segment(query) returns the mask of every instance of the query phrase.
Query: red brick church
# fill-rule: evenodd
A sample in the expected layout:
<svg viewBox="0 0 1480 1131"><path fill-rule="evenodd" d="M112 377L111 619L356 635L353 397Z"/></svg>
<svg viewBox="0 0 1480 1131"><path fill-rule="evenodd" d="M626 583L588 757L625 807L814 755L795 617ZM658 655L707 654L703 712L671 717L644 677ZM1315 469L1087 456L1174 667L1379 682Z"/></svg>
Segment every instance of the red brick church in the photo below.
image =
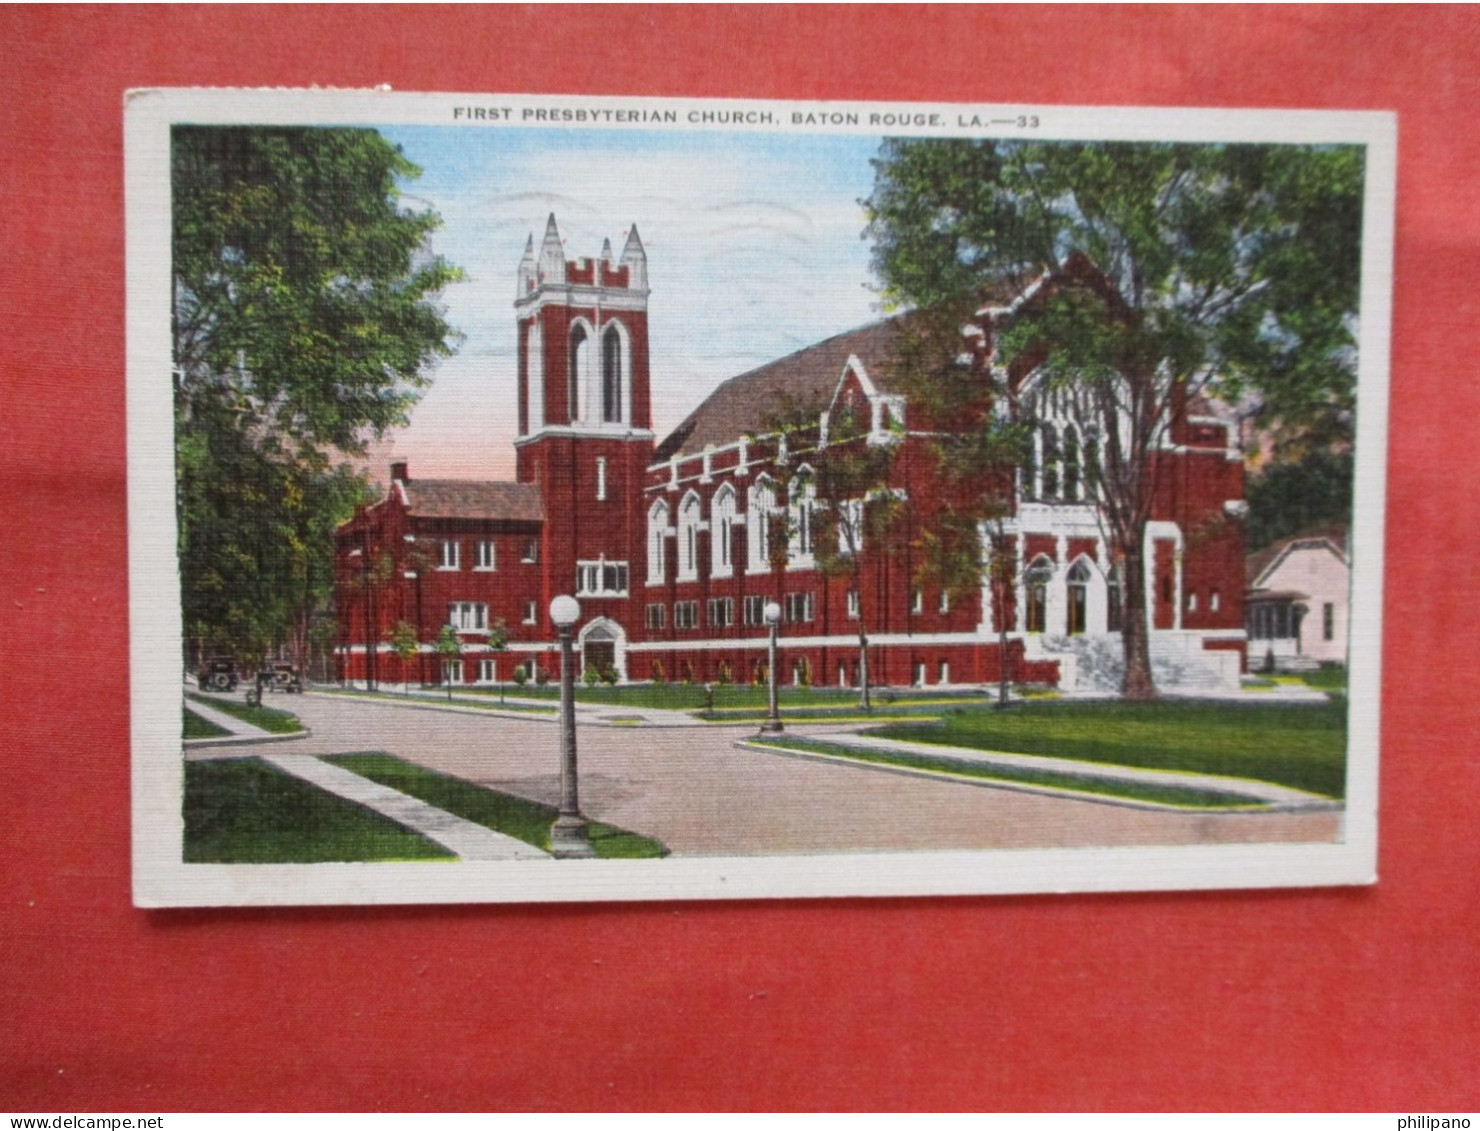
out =
<svg viewBox="0 0 1480 1131"><path fill-rule="evenodd" d="M647 256L635 227L618 256L607 242L598 258L567 260L553 215L538 248L531 236L518 269L518 429L515 482L422 480L405 461L393 463L388 494L337 531L338 675L355 683L438 682L445 667L434 643L449 624L462 645L450 678L475 686L559 670L548 602L570 592L582 605L577 637L581 666L625 680L753 681L765 675L766 603L782 607L783 681L853 687L859 679L858 618L869 627L871 682L901 685L979 684L997 679L1003 658L994 613L1005 620L1013 678L1074 689L1111 690L1118 684L1120 589L1082 469L1095 447L1046 395L1035 399L1031 372L1012 381L1016 407L1038 422L1034 467L1016 478L1013 512L1003 525L1019 559L1012 594L1005 603L979 591L957 596L927 582L907 548L928 530L944 492L926 436L945 425L909 402L895 378L900 322L888 319L830 339L725 382L661 444L651 428ZM1153 661L1160 686L1236 687L1244 650L1243 463L1230 424L1201 401L1179 408L1158 457L1158 490L1145 552ZM902 553L869 555L856 576L830 576L818 566L815 538L828 536L810 485L810 464L845 410L871 443L899 443L894 492L906 501ZM991 340L1015 309L1007 303L982 309L980 330L963 346L989 366ZM824 406L812 432L781 436L774 415L782 403ZM407 662L391 645L400 625L414 630L419 651ZM508 633L504 652L489 647L490 630L501 620Z"/></svg>

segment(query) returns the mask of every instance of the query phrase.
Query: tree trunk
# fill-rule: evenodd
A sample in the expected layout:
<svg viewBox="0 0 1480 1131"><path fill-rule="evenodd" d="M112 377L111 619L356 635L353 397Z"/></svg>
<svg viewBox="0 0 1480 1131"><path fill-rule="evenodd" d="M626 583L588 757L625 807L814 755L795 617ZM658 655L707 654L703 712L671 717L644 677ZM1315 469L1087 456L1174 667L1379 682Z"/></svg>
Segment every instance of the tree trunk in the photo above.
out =
<svg viewBox="0 0 1480 1131"><path fill-rule="evenodd" d="M1149 648L1148 606L1144 554L1144 531L1139 531L1137 537L1125 539L1121 554L1124 570L1123 582L1124 604L1122 620L1122 634L1124 665L1122 695L1125 700L1148 701L1158 697L1152 673Z"/></svg>
<svg viewBox="0 0 1480 1131"><path fill-rule="evenodd" d="M866 631L860 627L859 636L859 651L860 695L859 706L866 711L871 711L871 702L870 679L868 652L868 639Z"/></svg>

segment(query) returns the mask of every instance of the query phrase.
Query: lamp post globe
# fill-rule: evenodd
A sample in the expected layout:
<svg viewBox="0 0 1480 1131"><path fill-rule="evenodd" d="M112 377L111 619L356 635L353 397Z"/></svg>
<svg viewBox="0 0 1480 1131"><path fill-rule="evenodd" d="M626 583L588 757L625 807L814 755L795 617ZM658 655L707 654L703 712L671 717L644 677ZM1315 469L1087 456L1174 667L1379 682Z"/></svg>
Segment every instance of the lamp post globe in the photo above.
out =
<svg viewBox="0 0 1480 1131"><path fill-rule="evenodd" d="M778 672L777 668L779 623L781 618L781 608L775 601L767 603L763 609L763 617L769 628L768 659L768 716L760 728L761 733L781 733L784 728L779 716L778 699Z"/></svg>
<svg viewBox="0 0 1480 1131"><path fill-rule="evenodd" d="M594 854L589 841L587 823L580 811L574 709L574 680L573 627L580 615L580 606L576 599L568 595L559 595L550 602L549 614L557 630L561 652L560 686L561 774L561 797L558 816L550 830L551 853L557 857L590 857Z"/></svg>

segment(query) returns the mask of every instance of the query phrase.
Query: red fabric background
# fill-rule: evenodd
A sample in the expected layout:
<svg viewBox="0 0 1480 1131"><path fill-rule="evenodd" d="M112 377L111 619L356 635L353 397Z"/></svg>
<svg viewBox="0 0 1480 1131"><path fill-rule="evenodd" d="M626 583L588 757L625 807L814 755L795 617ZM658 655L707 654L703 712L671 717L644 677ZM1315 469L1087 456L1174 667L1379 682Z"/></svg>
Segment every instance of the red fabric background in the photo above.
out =
<svg viewBox="0 0 1480 1131"><path fill-rule="evenodd" d="M1480 412L1476 181L1480 168L1480 12L1473 8L830 9L256 8L0 9L1 200L0 305L6 396L0 411L0 479L8 499L1 535L5 811L0 824L0 1104L24 1111L361 1108L786 1107L1463 1110L1480 1108L1477 690L1473 421ZM1398 109L1401 114L1393 373L1380 886L1369 890L757 904L137 912L129 904L121 92L141 85L373 85L406 89L769 97Z"/></svg>

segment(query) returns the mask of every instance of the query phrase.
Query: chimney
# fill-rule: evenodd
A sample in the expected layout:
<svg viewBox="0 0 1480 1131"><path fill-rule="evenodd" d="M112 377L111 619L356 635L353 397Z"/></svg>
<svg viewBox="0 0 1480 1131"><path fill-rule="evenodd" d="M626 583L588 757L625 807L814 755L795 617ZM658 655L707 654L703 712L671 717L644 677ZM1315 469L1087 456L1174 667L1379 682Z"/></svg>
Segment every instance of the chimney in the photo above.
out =
<svg viewBox="0 0 1480 1131"><path fill-rule="evenodd" d="M404 483L409 483L410 479L408 469L408 460L402 459L391 463L390 471L392 482L398 481Z"/></svg>

